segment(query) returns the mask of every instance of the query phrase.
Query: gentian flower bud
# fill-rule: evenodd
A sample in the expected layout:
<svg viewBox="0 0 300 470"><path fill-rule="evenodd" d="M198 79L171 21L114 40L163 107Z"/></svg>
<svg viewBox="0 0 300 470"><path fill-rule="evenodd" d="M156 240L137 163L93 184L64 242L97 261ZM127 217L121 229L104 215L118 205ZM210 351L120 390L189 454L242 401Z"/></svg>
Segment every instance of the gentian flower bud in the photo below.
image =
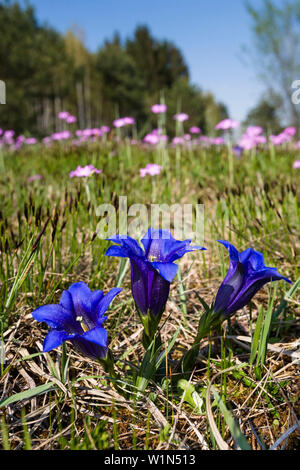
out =
<svg viewBox="0 0 300 470"><path fill-rule="evenodd" d="M224 241L218 241L226 247L229 252L230 258L230 263L229 270L225 278L218 291L214 304L210 307L207 306L205 311L199 320L198 332L192 347L182 358L182 371L186 372L191 370L194 364L199 351L200 343L201 339L210 333L211 331L220 327L224 320L228 319L237 311L241 309L249 303L254 296L266 283L281 280L291 283L291 281L278 273L276 268L265 267L263 254L250 248L240 253L231 243Z"/></svg>
<svg viewBox="0 0 300 470"><path fill-rule="evenodd" d="M237 311L241 309L250 302L254 296L266 283L281 280L291 283L291 281L278 273L276 268L272 268L265 266L263 254L250 248L242 252L238 252L236 248L228 242L224 241L218 241L226 247L229 252L230 258L230 263L229 270L217 294L213 308L214 314L220 314L224 319L228 318Z"/></svg>

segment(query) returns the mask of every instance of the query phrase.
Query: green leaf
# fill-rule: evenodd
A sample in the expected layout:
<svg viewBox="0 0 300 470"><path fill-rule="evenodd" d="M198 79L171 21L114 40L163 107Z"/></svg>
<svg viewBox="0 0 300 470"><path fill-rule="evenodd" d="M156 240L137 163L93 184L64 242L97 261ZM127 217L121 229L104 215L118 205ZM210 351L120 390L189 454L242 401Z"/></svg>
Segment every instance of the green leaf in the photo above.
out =
<svg viewBox="0 0 300 470"><path fill-rule="evenodd" d="M203 412L202 408L203 404L203 400L197 392L193 384L192 384L188 381L184 379L180 379L177 384L177 388L180 395L184 397L184 401L190 405L192 407L193 413L201 414L202 416Z"/></svg>
<svg viewBox="0 0 300 470"><path fill-rule="evenodd" d="M215 398L218 407L222 413L224 417L226 423L229 429L234 440L241 450L252 450L245 436L242 432L236 420L228 410L226 406L216 390L211 385L211 390Z"/></svg>
<svg viewBox="0 0 300 470"><path fill-rule="evenodd" d="M4 399L0 401L0 408L4 407L16 402L32 398L32 397L45 393L49 392L51 390L55 389L55 383L53 382L49 382L47 383L28 390L16 394Z"/></svg>

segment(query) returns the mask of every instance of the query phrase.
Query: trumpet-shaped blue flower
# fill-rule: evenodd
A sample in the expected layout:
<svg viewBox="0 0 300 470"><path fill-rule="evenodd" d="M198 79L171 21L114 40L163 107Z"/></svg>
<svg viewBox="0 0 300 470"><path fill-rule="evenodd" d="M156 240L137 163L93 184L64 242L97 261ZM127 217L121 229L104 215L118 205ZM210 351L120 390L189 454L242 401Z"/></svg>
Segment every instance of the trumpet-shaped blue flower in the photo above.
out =
<svg viewBox="0 0 300 470"><path fill-rule="evenodd" d="M108 318L104 315L114 297L123 289L113 288L105 296L101 290L91 291L87 285L82 282L78 282L71 285L68 290L64 291L61 296L59 304L54 304L42 306L36 309L32 314L34 319L40 322L45 322L51 327L50 331L44 340L43 351L47 352L58 347L65 341L70 340L77 350L87 356L96 360L106 358L108 346L108 341L107 332L103 326L104 321Z"/></svg>
<svg viewBox="0 0 300 470"><path fill-rule="evenodd" d="M129 258L131 263L131 284L134 301L142 316L146 316L149 314L153 317L160 317L165 308L169 293L171 283L178 271L178 266L173 262L179 259L185 254L197 250L204 250L204 248L197 246L190 246L192 240L178 241L173 238L168 230L155 230L150 228L147 233L141 241L144 249L142 249L138 242L130 237L116 236L108 239L117 244L112 246L107 250L106 255L127 258Z"/></svg>
<svg viewBox="0 0 300 470"><path fill-rule="evenodd" d="M229 318L232 314L241 309L250 302L253 297L266 283L281 280L291 283L291 281L278 273L276 268L272 268L265 266L263 254L250 248L240 253L231 243L224 241L218 241L227 248L230 256L230 263L229 270L217 294L213 308L214 312L221 315L224 318Z"/></svg>

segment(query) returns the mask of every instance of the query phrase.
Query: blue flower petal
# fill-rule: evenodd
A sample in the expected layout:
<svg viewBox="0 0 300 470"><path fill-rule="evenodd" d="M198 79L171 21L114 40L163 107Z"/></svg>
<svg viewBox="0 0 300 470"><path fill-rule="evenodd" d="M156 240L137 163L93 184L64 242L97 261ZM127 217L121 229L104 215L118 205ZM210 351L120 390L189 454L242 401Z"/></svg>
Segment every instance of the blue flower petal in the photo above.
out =
<svg viewBox="0 0 300 470"><path fill-rule="evenodd" d="M62 295L61 296L59 304L63 307L68 311L70 312L74 312L74 319L76 319L75 311L74 310L74 306L71 294L67 291L63 291Z"/></svg>
<svg viewBox="0 0 300 470"><path fill-rule="evenodd" d="M116 245L111 245L107 250L105 254L105 256L114 257L118 257L127 258L128 256L128 251L123 249L123 247Z"/></svg>
<svg viewBox="0 0 300 470"><path fill-rule="evenodd" d="M55 328L61 330L66 330L67 332L71 332L77 328L76 322L72 313L64 308L60 305L53 304L49 304L38 308L32 313L34 319L39 322L44 322L48 324L51 328Z"/></svg>
<svg viewBox="0 0 300 470"><path fill-rule="evenodd" d="M175 277L176 276L178 271L178 267L177 265L173 263L153 262L152 261L152 265L166 281L171 282L172 282Z"/></svg>
<svg viewBox="0 0 300 470"><path fill-rule="evenodd" d="M113 288L101 299L97 306L95 306L95 310L97 313L97 320L98 324L103 322L104 318L103 317L113 299L123 290L120 288Z"/></svg>
<svg viewBox="0 0 300 470"><path fill-rule="evenodd" d="M107 331L102 327L97 327L84 333L80 338L91 342L96 344L102 347L107 347L108 338Z"/></svg>
<svg viewBox="0 0 300 470"><path fill-rule="evenodd" d="M56 330L52 329L47 335L44 340L43 347L43 353L48 352L60 346L68 337L67 333L64 331Z"/></svg>
<svg viewBox="0 0 300 470"><path fill-rule="evenodd" d="M121 245L122 249L123 257L140 256L144 256L144 253L137 241L128 236L124 238L119 236L115 236L108 239L108 240L118 244L119 245ZM114 255L109 255L112 256ZM116 255L119 256L121 255Z"/></svg>
<svg viewBox="0 0 300 470"><path fill-rule="evenodd" d="M86 326L90 329L96 327L96 318L91 311L92 292L88 286L83 282L79 282L71 285L68 290L72 297L76 318L81 318Z"/></svg>
<svg viewBox="0 0 300 470"><path fill-rule="evenodd" d="M222 244L223 244L228 251L229 253L230 258L232 261L236 261L236 262L240 261L239 254L240 256L240 254L236 248L230 243L226 241L220 240L217 241Z"/></svg>

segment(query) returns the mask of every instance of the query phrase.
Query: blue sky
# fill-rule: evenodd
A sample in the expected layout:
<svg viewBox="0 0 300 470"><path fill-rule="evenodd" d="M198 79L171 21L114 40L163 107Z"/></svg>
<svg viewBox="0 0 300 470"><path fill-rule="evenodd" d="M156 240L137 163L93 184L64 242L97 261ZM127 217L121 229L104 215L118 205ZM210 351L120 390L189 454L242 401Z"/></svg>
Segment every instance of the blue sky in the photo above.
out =
<svg viewBox="0 0 300 470"><path fill-rule="evenodd" d="M149 2L145 0L33 0L29 2L35 6L38 21L47 23L63 33L76 24L85 32L85 45L94 52L107 38L111 38L114 32L119 32L122 39L131 36L137 24L147 24L155 38L172 40L182 51L189 67L192 82L200 86L203 90L212 92L218 100L226 104L233 119L244 120L248 110L256 104L264 90L263 84L257 79L255 70L243 52L243 46L252 46L250 20L246 11L244 0L153 0ZM251 0L254 6L263 5L263 0Z"/></svg>

